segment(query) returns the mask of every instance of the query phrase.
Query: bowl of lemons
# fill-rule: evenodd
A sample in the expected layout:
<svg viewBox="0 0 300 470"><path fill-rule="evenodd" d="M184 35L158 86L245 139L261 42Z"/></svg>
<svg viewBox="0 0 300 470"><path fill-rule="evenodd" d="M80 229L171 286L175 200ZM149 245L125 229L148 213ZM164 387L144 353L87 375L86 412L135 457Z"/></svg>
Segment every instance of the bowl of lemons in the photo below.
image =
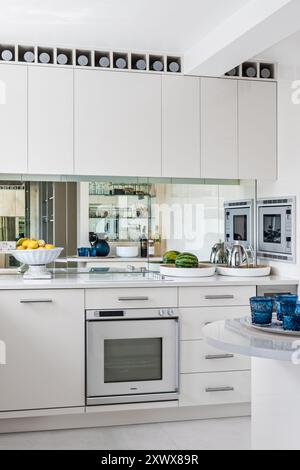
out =
<svg viewBox="0 0 300 470"><path fill-rule="evenodd" d="M63 250L63 248L59 248L47 243L43 240L30 239L26 238L22 238L17 242L16 249L11 251L16 260L23 264L28 266L28 270L24 273L24 278L31 279L48 279L52 277L46 266L54 262L59 256Z"/></svg>

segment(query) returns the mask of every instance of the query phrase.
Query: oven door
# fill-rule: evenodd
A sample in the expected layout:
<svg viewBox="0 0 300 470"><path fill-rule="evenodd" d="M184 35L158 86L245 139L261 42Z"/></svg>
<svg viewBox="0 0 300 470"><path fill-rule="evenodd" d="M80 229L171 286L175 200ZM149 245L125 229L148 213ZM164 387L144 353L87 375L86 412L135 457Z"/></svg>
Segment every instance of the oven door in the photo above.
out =
<svg viewBox="0 0 300 470"><path fill-rule="evenodd" d="M87 399L94 397L110 397L169 393L178 391L178 319L151 319L115 321L87 321ZM116 399L115 402L122 402L123 400Z"/></svg>
<svg viewBox="0 0 300 470"><path fill-rule="evenodd" d="M275 207L259 207L259 228L258 247L258 251L263 252L286 254L291 254L292 252L290 241L287 237L287 225L286 227L288 206L279 206Z"/></svg>
<svg viewBox="0 0 300 470"><path fill-rule="evenodd" d="M244 208L231 208L225 210L225 220L226 242L231 244L235 242L236 240L248 245L251 244L251 216L250 214L251 210L249 206Z"/></svg>

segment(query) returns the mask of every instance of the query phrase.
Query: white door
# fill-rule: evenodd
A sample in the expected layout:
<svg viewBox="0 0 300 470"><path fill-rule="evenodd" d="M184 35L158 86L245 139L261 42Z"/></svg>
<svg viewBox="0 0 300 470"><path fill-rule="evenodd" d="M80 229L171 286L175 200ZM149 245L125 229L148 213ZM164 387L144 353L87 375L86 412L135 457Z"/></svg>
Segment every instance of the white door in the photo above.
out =
<svg viewBox="0 0 300 470"><path fill-rule="evenodd" d="M246 179L266 179L275 180L277 177L277 84L273 82L258 82L245 80L238 83L239 97L239 177Z"/></svg>
<svg viewBox="0 0 300 470"><path fill-rule="evenodd" d="M201 78L201 177L206 178L211 178L234 179L238 178L238 115L237 92L237 81L233 80L213 78Z"/></svg>
<svg viewBox="0 0 300 470"><path fill-rule="evenodd" d="M157 75L130 73L114 71L75 70L75 173L79 175L141 176L161 176L161 76Z"/></svg>
<svg viewBox="0 0 300 470"><path fill-rule="evenodd" d="M11 65L0 65L0 139L1 143L0 162L1 173L26 173L27 169L27 66Z"/></svg>
<svg viewBox="0 0 300 470"><path fill-rule="evenodd" d="M28 72L28 172L34 174L56 174L60 175L73 173L73 70L64 68L46 67L36 66L38 67L29 67Z"/></svg>
<svg viewBox="0 0 300 470"><path fill-rule="evenodd" d="M1 291L0 332L0 338L6 345L6 365L0 365L0 411L9 411L52 408L75 407L85 406L84 353L84 290L39 290L21 291Z"/></svg>
<svg viewBox="0 0 300 470"><path fill-rule="evenodd" d="M167 177L196 178L200 178L200 79L195 77L171 76L162 76L162 176Z"/></svg>

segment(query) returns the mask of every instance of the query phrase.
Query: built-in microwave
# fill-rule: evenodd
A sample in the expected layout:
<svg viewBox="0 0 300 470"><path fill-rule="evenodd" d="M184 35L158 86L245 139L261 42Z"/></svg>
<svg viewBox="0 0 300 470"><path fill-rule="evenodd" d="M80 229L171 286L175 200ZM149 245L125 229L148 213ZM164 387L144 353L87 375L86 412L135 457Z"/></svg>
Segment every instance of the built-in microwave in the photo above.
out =
<svg viewBox="0 0 300 470"><path fill-rule="evenodd" d="M225 241L227 245L233 244L234 242L238 241L246 247L253 247L254 235L254 204L253 200L241 200L237 201L226 201L224 205L225 233Z"/></svg>
<svg viewBox="0 0 300 470"><path fill-rule="evenodd" d="M296 258L295 229L296 213L296 197L286 197L288 198L259 199L257 203L257 210L258 222L257 226L258 234L258 250L257 255L259 258L272 259L280 261L294 263Z"/></svg>

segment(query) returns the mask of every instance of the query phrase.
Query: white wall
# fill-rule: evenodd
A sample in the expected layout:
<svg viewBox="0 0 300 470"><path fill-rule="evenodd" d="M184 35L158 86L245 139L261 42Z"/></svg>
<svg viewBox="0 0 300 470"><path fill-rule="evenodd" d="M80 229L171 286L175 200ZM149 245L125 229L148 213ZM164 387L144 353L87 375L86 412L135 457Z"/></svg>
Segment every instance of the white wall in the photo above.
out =
<svg viewBox="0 0 300 470"><path fill-rule="evenodd" d="M278 85L278 137L279 179L275 182L258 182L258 197L268 197L297 196L297 220L296 224L297 234L297 260L296 264L290 264L275 262L270 263L273 267L275 272L287 276L300 277L300 233L299 229L300 213L300 105L293 104L292 99L293 90L292 85L294 79L300 79L300 75L291 73L292 69L283 67L280 70L280 77Z"/></svg>

